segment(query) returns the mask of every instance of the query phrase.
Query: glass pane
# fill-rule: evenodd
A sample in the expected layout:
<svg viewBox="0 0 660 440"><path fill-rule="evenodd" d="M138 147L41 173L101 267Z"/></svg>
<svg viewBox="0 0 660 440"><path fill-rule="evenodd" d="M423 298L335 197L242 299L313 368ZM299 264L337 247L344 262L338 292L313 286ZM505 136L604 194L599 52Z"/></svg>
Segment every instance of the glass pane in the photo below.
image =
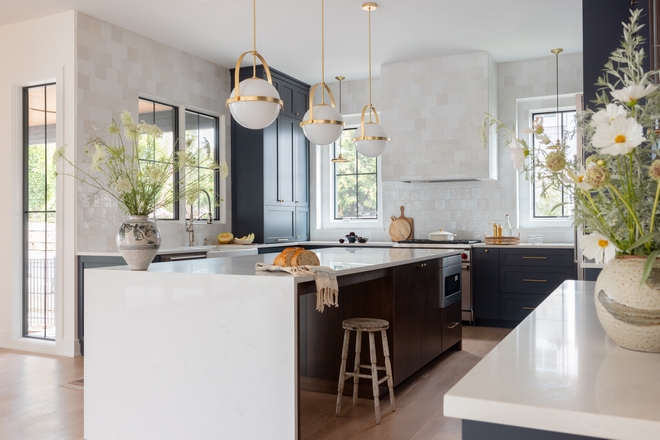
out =
<svg viewBox="0 0 660 440"><path fill-rule="evenodd" d="M26 196L24 204L25 239L24 272L25 280L23 298L25 313L23 327L25 336L51 339L55 339L55 288L56 226L56 182L55 169L52 163L52 155L56 148L56 89L55 85L33 87L26 89L27 120L25 126L27 142L24 146L26 153L26 162L24 166L24 177Z"/></svg>
<svg viewBox="0 0 660 440"><path fill-rule="evenodd" d="M357 209L357 199L356 195L357 191L357 176L353 175L349 175L345 176L336 176L336 211L335 218L353 217L357 217L358 212Z"/></svg>
<svg viewBox="0 0 660 440"><path fill-rule="evenodd" d="M348 129L343 131L339 139L335 144L335 158L341 153L343 157L350 161L346 163L335 163L336 175L345 174L352 174L356 172L356 166L355 162L356 158L356 150L352 140L355 129Z"/></svg>
<svg viewBox="0 0 660 440"><path fill-rule="evenodd" d="M368 157L358 154L358 173L376 173L377 163L377 157Z"/></svg>
<svg viewBox="0 0 660 440"><path fill-rule="evenodd" d="M186 181L202 190L194 200L187 200L187 204L193 204L192 214L187 207L187 217L191 215L196 219L212 214L215 216L216 171L207 166L210 162L217 161L217 118L194 112L186 111L186 149L196 160L186 170Z"/></svg>
<svg viewBox="0 0 660 440"><path fill-rule="evenodd" d="M358 217L365 218L377 218L377 182L375 174L370 174L366 175L360 175L358 181Z"/></svg>

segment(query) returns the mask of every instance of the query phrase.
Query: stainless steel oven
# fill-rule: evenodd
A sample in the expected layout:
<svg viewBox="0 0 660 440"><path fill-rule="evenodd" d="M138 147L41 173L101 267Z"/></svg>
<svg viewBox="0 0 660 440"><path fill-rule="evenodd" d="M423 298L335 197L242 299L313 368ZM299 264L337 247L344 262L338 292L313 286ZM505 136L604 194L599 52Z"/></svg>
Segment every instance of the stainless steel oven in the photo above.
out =
<svg viewBox="0 0 660 440"><path fill-rule="evenodd" d="M444 308L461 300L462 285L461 280L461 273L462 269L461 264L461 255L453 255L442 259L442 268L440 272L440 285L441 307Z"/></svg>

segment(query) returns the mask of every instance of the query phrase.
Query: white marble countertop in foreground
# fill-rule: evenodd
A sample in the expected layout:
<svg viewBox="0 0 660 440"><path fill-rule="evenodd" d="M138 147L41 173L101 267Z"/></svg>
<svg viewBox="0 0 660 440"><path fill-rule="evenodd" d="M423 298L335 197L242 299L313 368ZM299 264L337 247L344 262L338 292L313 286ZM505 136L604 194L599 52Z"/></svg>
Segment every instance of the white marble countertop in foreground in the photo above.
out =
<svg viewBox="0 0 660 440"><path fill-rule="evenodd" d="M659 439L660 431L660 353L642 353L621 348L607 336L597 318L593 298L594 282L566 281L448 392L444 399L444 416L477 421L603 438L627 440Z"/></svg>
<svg viewBox="0 0 660 440"><path fill-rule="evenodd" d="M483 243L475 244L472 246L479 247L504 248L520 248L549 249L557 248L562 249L574 249L574 243L551 243L533 244L523 243L522 240L520 244L510 245L492 245Z"/></svg>

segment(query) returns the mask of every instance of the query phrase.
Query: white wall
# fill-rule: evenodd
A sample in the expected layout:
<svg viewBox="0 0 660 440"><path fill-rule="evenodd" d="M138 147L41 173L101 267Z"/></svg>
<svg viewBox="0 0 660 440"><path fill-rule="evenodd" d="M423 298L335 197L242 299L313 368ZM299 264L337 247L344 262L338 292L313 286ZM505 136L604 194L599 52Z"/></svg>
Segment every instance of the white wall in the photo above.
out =
<svg viewBox="0 0 660 440"><path fill-rule="evenodd" d="M57 341L53 342L22 338L22 193L22 87L56 81L58 95L56 140L58 145L68 145L71 152L76 145L75 128L75 12L68 12L0 27L0 52L2 56L0 71L0 131L3 141L3 159L0 163L0 185L5 191L5 208L0 219L0 248L4 249L0 257L0 347L67 355L72 355L79 350L76 337L75 252L75 184L69 181L58 183L57 208L61 221L57 225L56 322Z"/></svg>
<svg viewBox="0 0 660 440"><path fill-rule="evenodd" d="M498 154L498 181L424 183L382 182L384 226L380 230L352 228L357 234L369 237L373 241L390 241L388 232L390 216L399 216L399 206L405 206L406 216L414 218L415 238L427 238L427 234L440 228L456 233L462 238L482 239L489 228L488 222L503 220L506 214L510 214L513 224L517 222L517 174L513 168L508 150L500 144ZM498 64L497 78L498 116L512 128L516 118L516 99L551 95L555 94L555 59L552 55L538 59ZM560 55L560 94L582 92L582 54ZM359 89L366 90L367 82L363 80L344 82L344 90L352 90L351 94L343 93L343 114L354 112L368 101L358 93ZM528 233L543 233L545 242L573 242L573 228L521 230L521 237L524 241ZM317 212L312 211L311 240L336 240L349 231L315 229ZM382 98L379 83L374 82L374 102L380 103L375 107L383 113L390 111L393 102ZM318 170L314 168L311 175L312 203L318 198ZM312 151L312 163L328 146ZM392 142L387 148L401 148L401 142ZM358 104L352 100L355 96L363 98ZM337 86L333 83L332 88L336 98ZM480 122L475 124L475 130L479 130Z"/></svg>
<svg viewBox="0 0 660 440"><path fill-rule="evenodd" d="M230 164L229 133L229 113L224 103L230 92L230 81L229 70L137 34L78 12L77 31L77 77L78 81L77 118L77 154L84 154L85 141L91 136L103 135L102 130L109 126L112 118L118 121L121 112L128 109L137 120L139 97L146 97L168 104L177 106L182 110L184 106L213 115L225 115L225 130L226 160ZM115 235L120 222L127 215L108 197L89 198L92 191L89 186L78 184L78 251L101 252L116 252ZM184 207L180 206L180 221L159 221L163 248L188 245L184 222ZM211 226L199 221L195 226L196 244L202 244L205 238L214 239L218 232L232 229L230 225L216 222ZM225 182L228 188L225 206L231 207L230 187L230 177ZM231 219L231 211L227 209L227 220ZM184 113L180 113L180 123Z"/></svg>

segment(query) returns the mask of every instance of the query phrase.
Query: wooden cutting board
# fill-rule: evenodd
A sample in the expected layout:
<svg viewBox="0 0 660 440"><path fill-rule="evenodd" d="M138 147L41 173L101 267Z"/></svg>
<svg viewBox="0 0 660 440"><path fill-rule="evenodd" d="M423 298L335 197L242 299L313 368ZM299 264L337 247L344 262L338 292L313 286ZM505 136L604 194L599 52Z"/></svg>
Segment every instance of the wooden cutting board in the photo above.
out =
<svg viewBox="0 0 660 440"><path fill-rule="evenodd" d="M392 224L390 225L389 234L393 242L395 242L408 239L412 239L414 236L414 224L413 219L405 216L404 211L404 206L400 206L401 214L398 218L391 216Z"/></svg>

